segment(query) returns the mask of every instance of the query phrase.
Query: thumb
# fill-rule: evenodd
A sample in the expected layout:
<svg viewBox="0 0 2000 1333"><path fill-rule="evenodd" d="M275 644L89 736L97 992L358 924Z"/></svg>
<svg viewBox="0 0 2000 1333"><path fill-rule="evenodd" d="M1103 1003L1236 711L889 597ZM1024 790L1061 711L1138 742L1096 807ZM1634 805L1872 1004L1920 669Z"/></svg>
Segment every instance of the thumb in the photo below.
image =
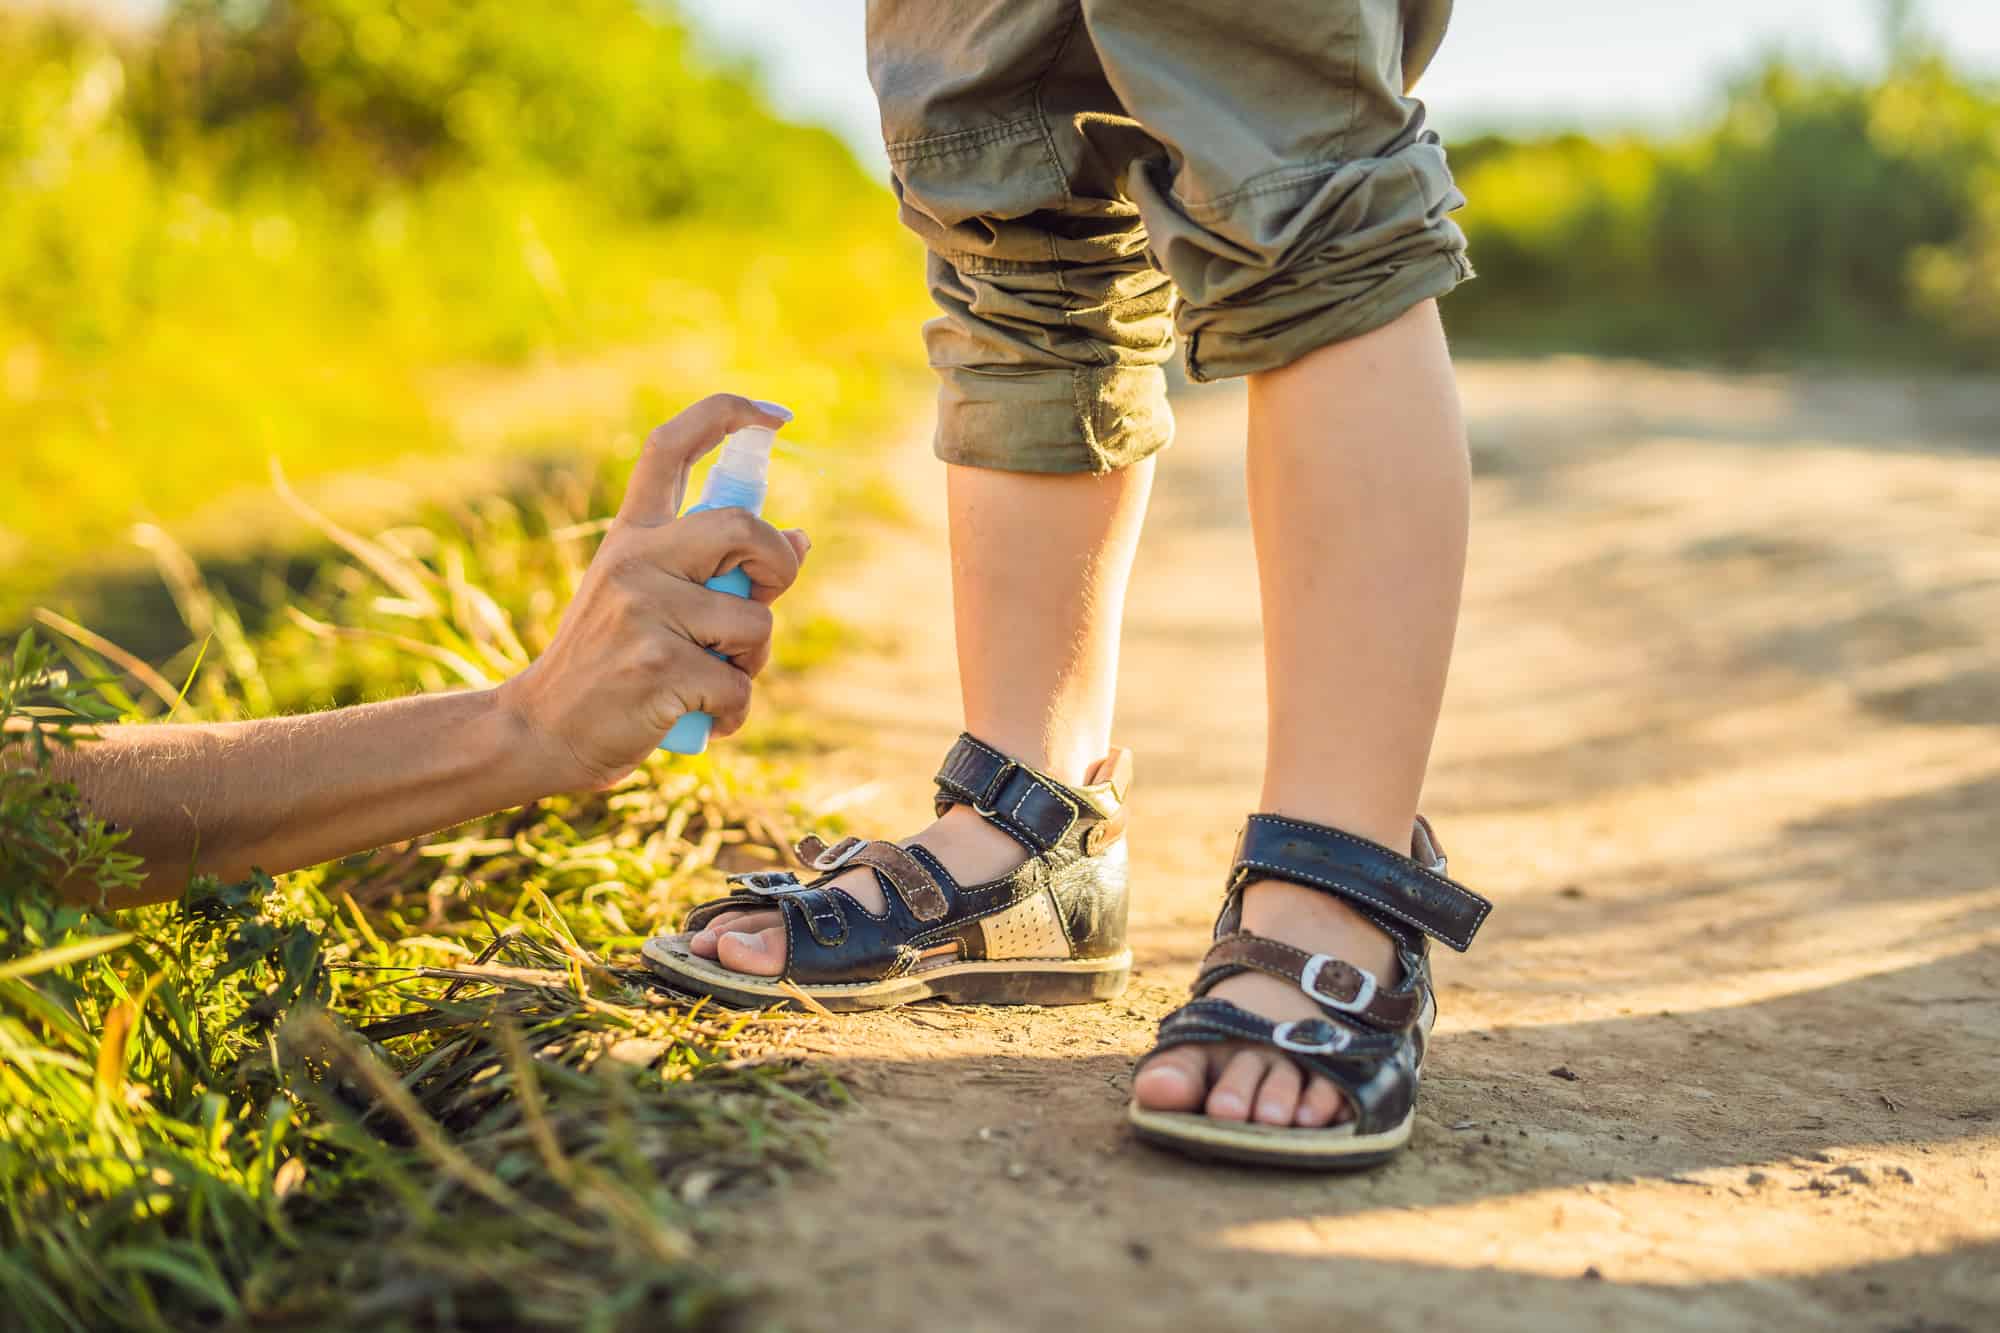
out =
<svg viewBox="0 0 2000 1333"><path fill-rule="evenodd" d="M653 527L669 522L678 514L692 464L719 444L726 435L750 425L780 428L792 418L790 412L776 404L754 401L736 394L715 394L693 405L650 432L617 515L619 523Z"/></svg>

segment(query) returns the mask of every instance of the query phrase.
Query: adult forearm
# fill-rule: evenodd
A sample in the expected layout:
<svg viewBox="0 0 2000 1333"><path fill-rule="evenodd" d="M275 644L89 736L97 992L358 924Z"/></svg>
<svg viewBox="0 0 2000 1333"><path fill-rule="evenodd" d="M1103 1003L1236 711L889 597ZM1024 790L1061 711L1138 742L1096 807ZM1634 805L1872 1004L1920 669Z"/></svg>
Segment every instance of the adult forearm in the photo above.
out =
<svg viewBox="0 0 2000 1333"><path fill-rule="evenodd" d="M58 775L74 782L90 812L129 832L126 848L140 856L146 881L116 906L173 898L198 871L236 879L256 867L277 874L430 832L556 792L606 788L636 769L680 716L693 709L713 716L717 736L740 727L749 705L750 680L770 657L771 602L792 584L810 544L801 532L782 533L738 508L677 517L690 464L728 434L751 424L775 429L790 418L784 409L732 395L715 395L682 412L650 434L619 511L546 653L496 690L413 697L388 703L242 724L109 726L58 758ZM703 586L717 574L734 568L750 577L751 596L743 599Z"/></svg>
<svg viewBox="0 0 2000 1333"><path fill-rule="evenodd" d="M57 773L75 783L88 810L130 833L125 849L142 857L146 881L133 903L167 899L181 892L193 872L238 879L254 867L276 874L437 830L549 794L575 769L488 691L423 696L309 715L237 723L109 727L58 757Z"/></svg>

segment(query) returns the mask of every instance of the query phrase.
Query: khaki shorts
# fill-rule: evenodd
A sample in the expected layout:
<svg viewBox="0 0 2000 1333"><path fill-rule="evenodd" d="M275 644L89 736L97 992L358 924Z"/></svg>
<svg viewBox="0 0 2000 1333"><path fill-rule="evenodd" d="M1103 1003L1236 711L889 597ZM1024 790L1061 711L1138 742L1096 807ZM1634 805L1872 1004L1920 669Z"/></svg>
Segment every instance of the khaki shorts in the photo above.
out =
<svg viewBox="0 0 2000 1333"><path fill-rule="evenodd" d="M1470 276L1463 234L1446 215L1462 203L1421 103L1405 94L1442 39L1451 0L869 0L868 58L903 219L928 245L931 289L945 316L925 327L930 358L942 377L937 453L951 463L1024 472L1101 472L1129 465L1166 445L1173 431L1162 368L1179 330L1189 376L1202 381L1279 367L1320 346L1373 330Z"/></svg>

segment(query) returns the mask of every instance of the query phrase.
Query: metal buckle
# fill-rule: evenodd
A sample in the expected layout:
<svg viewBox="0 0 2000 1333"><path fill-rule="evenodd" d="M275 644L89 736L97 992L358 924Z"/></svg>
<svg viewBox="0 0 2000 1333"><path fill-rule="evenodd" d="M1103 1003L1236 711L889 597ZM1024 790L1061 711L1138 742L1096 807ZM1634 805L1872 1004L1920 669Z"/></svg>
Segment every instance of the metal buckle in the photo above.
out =
<svg viewBox="0 0 2000 1333"><path fill-rule="evenodd" d="M789 871L762 870L730 875L727 882L742 886L746 891L764 896L771 896L801 887L796 877Z"/></svg>
<svg viewBox="0 0 2000 1333"><path fill-rule="evenodd" d="M1352 1034L1347 1030L1321 1019L1287 1021L1277 1025L1272 1032L1271 1042L1281 1049L1298 1054L1332 1054L1344 1049L1352 1042ZM1306 1024L1319 1024L1332 1034L1326 1041L1314 1043L1296 1040L1292 1035L1295 1029Z"/></svg>
<svg viewBox="0 0 2000 1333"><path fill-rule="evenodd" d="M1358 1015L1367 1009L1377 995L1378 983L1371 972L1346 963L1361 979L1356 996L1350 1000L1343 1000L1318 989L1317 982L1322 971L1328 964L1342 961L1324 953L1311 955L1301 972L1299 985L1308 995L1328 1007L1340 1012Z"/></svg>
<svg viewBox="0 0 2000 1333"><path fill-rule="evenodd" d="M843 867L868 846L866 840L851 836L841 843L822 852L812 865L813 870L828 874Z"/></svg>

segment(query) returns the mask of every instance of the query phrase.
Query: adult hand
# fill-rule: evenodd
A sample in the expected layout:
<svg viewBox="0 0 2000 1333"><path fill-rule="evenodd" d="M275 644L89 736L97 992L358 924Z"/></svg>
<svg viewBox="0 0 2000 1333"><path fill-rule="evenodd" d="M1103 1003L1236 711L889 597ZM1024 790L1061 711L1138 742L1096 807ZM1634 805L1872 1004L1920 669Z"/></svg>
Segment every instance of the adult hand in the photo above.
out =
<svg viewBox="0 0 2000 1333"><path fill-rule="evenodd" d="M713 716L715 735L729 735L745 722L753 678L768 661L773 621L768 605L793 583L810 543L801 531L781 532L741 509L723 509L677 518L691 465L730 433L749 425L782 426L784 414L736 395L716 395L697 403L651 433L628 487L627 494L548 650L526 670L500 687L500 698L554 765L550 790L602 789L635 770L682 714L700 710ZM705 580L740 566L753 584L748 600L706 589Z"/></svg>

